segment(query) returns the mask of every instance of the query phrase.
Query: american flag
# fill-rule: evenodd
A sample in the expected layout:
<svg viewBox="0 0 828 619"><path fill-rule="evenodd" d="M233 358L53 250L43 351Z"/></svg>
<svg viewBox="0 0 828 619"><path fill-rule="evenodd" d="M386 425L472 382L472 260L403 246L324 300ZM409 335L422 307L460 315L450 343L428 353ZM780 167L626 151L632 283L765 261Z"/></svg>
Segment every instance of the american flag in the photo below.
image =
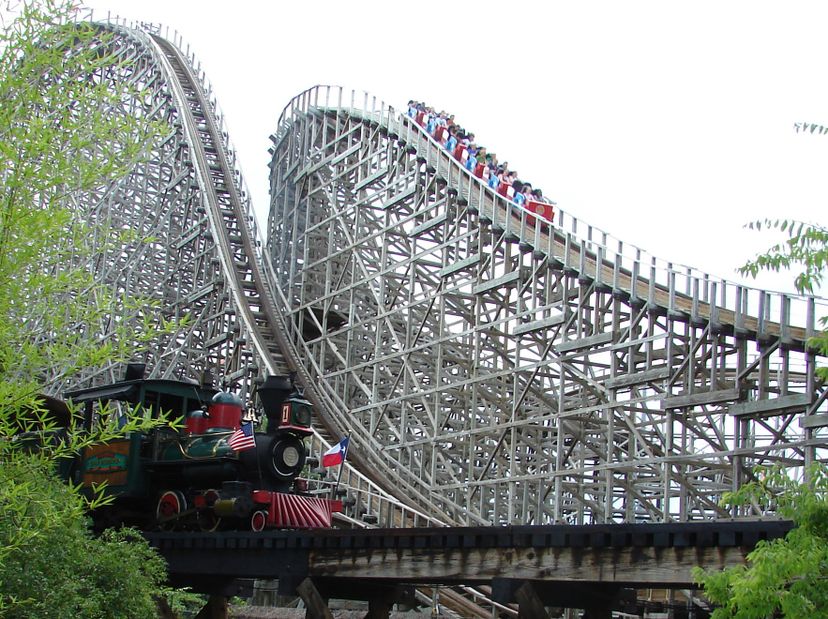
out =
<svg viewBox="0 0 828 619"><path fill-rule="evenodd" d="M241 451L256 447L254 430L252 422L241 423L240 428L235 431L228 439L228 446L235 451Z"/></svg>

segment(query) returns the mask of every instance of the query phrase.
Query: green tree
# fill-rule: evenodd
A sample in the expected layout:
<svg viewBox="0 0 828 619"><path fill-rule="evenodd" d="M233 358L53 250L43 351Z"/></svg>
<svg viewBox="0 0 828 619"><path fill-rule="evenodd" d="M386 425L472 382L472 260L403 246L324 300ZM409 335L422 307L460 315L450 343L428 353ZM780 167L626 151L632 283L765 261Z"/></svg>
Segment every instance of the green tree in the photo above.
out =
<svg viewBox="0 0 828 619"><path fill-rule="evenodd" d="M773 220L769 219L759 220L749 223L747 227L757 230L774 230L783 234L787 238L771 246L768 250L749 261L738 270L741 274L755 277L763 270L767 271L798 270L794 280L795 289L801 294L814 294L824 282L825 274L828 269L828 230L824 225L783 218ZM823 331L809 341L809 346L822 356L828 356L828 315L818 318ZM793 125L797 133L828 135L828 127L814 123L800 122ZM828 381L828 368L818 368L817 375L824 381Z"/></svg>
<svg viewBox="0 0 828 619"><path fill-rule="evenodd" d="M0 468L0 545L9 545L0 568L0 615L10 619L30 617L62 619L69 617L97 618L116 617L142 619L156 615L155 596L162 591L166 574L164 561L137 534L126 530L105 532L101 538L93 538L89 532L84 515L86 506L81 496L55 477L47 459L32 457L6 460ZM28 537L23 544L19 538L19 530L27 531Z"/></svg>
<svg viewBox="0 0 828 619"><path fill-rule="evenodd" d="M747 555L747 565L729 568L723 571L705 571L695 567L694 578L704 586L706 597L719 606L712 615L713 619L767 619L780 615L788 619L816 619L828 617L828 469L823 465L817 465L810 470L806 480L792 477L789 470L781 467L759 472L759 479L724 497L724 502L733 505L753 504L794 522L795 528L782 539L759 542L754 550Z"/></svg>
<svg viewBox="0 0 828 619"><path fill-rule="evenodd" d="M156 335L159 324L146 300L132 300L95 281L93 268L101 247L134 233L108 229L79 206L79 196L97 195L127 173L145 153L152 139L168 129L150 121L135 104L141 97L127 81L118 79L127 69L110 35L88 23L71 23L77 9L71 0L24 1L16 15L3 15L4 28L0 36L0 282L4 294L0 296L0 409L37 408L37 397L46 382L60 382L81 369L130 356L136 344Z"/></svg>
<svg viewBox="0 0 828 619"><path fill-rule="evenodd" d="M798 478L793 470L782 467L757 471L758 480L724 496L723 503L731 505L749 505L793 521L796 527L782 539L760 542L747 557L747 564L722 571L706 571L696 568L694 578L703 585L708 599L720 606L713 612L713 619L762 619L780 616L790 619L828 618L828 469L823 463L813 467L804 478ZM828 229L821 225L787 219L767 220L752 222L749 227L758 231L770 229L783 234L785 238L739 268L742 274L755 277L760 271L796 270L795 287L802 294L813 294L823 284L828 262ZM821 332L809 340L808 347L820 355L828 357L828 317L820 317ZM794 126L798 132L828 134L828 128L808 123L800 123ZM821 367L816 370L821 381L828 381L828 368Z"/></svg>
<svg viewBox="0 0 828 619"><path fill-rule="evenodd" d="M79 7L71 0L26 0L0 8L0 290L0 474L0 617L146 617L163 576L163 564L146 544L125 532L94 539L88 534L84 510L89 505L77 489L59 483L52 475L59 462L89 445L158 423L135 418L122 428L102 422L90 432L80 432L76 414L58 423L39 396L51 385L61 384L84 369L131 358L140 346L178 327L164 321L149 300L126 298L116 287L98 282L94 273L101 249L132 237L132 231L112 230L79 207L123 178L137 162L149 156L148 146L172 130L148 118L144 94L122 78L131 68L115 46L112 34L90 24L74 23Z"/></svg>

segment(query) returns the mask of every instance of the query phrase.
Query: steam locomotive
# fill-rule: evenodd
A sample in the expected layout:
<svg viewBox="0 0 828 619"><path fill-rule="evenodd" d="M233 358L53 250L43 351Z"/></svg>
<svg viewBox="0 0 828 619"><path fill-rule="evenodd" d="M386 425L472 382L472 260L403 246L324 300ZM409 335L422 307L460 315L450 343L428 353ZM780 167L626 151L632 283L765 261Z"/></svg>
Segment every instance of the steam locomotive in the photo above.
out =
<svg viewBox="0 0 828 619"><path fill-rule="evenodd" d="M64 474L87 491L105 481L104 495L112 497L111 503L92 512L97 528L126 524L143 528L216 530L220 527L261 531L266 528L310 528L331 527L333 514L342 510L342 502L308 494L300 474L306 464L307 452L303 439L311 434L311 404L295 391L289 377L268 376L257 390L266 423L264 432L250 432L252 447L237 451L229 443L242 424L243 403L236 395L193 383L166 379L144 379L141 364L130 365L125 380L101 386L77 390L65 394L68 400L84 408L84 425L91 428L96 414L158 416L163 411L180 422L181 430L163 427L144 433L134 432L123 439L87 448Z"/></svg>

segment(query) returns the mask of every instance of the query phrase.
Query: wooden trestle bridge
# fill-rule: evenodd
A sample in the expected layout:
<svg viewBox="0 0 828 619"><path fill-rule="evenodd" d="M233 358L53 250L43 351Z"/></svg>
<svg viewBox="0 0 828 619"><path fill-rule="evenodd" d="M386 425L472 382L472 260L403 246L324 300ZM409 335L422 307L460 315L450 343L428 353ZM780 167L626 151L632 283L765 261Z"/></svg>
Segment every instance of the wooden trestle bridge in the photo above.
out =
<svg viewBox="0 0 828 619"><path fill-rule="evenodd" d="M192 316L185 330L156 343L144 359L155 377L195 377L207 372L246 397L264 375L295 371L318 415L311 449L318 453L334 438L349 433L352 447L342 483L348 505L342 524L379 527L573 525L689 523L761 516L720 507L721 495L752 479L757 467L780 462L797 468L825 458L828 390L814 380L815 356L805 345L828 306L824 300L752 289L655 258L558 209L549 223L490 190L464 168L411 118L374 97L332 86L316 86L298 95L285 108L271 137L270 211L265 232L260 230L217 103L197 60L183 49L180 37L154 25L99 24L126 63L97 75L100 80L128 80L141 90L128 110L170 124L169 134L151 146L151 156L110 187L77 198L78 207L95 220L138 231L150 243L104 247L98 276L121 290L157 300L168 316ZM83 384L114 379L120 368L104 366L81 377ZM334 481L317 472L309 481L312 490L326 491Z"/></svg>
<svg viewBox="0 0 828 619"><path fill-rule="evenodd" d="M278 579L278 590L286 595L300 594L313 618L325 618L327 598L367 600L370 617L387 617L392 604L422 605L414 588L439 588L442 604L461 617L547 617L544 606L583 608L593 617L610 618L613 610L637 613L645 606L636 599L636 589L670 588L685 591L684 602L671 609L674 617L690 615L701 600L691 593L695 586L691 573L694 565L716 570L744 563L746 554L758 541L775 539L790 531L791 523L778 520L647 524L509 526L505 527L444 527L297 531L198 533L149 533L146 537L166 557L173 583L231 596L242 581L258 578ZM708 616L700 607L696 616Z"/></svg>

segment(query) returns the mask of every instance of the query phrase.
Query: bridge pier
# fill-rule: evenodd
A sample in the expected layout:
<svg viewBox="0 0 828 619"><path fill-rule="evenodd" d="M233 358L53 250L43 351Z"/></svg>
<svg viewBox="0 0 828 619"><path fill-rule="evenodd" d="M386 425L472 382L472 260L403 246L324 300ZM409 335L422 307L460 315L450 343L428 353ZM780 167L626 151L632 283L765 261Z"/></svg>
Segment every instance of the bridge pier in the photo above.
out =
<svg viewBox="0 0 828 619"><path fill-rule="evenodd" d="M369 610L364 619L388 619L394 604L393 602L382 598L373 598L368 601L369 605Z"/></svg>
<svg viewBox="0 0 828 619"><path fill-rule="evenodd" d="M306 577L297 587L297 592L305 604L306 608L306 619L333 619L333 615L328 608L327 601L322 596L310 578Z"/></svg>
<svg viewBox="0 0 828 619"><path fill-rule="evenodd" d="M195 619L228 619L228 598L220 595L210 595L207 603L196 616Z"/></svg>
<svg viewBox="0 0 828 619"><path fill-rule="evenodd" d="M387 619L395 604L400 603L407 606L416 606L416 598L413 585L390 584L386 582L372 581L368 583L352 579L333 579L322 577L311 578L306 576L298 585L293 585L286 581L285 590L295 590L303 601L307 610L306 615L307 619L326 619L332 616L328 607L328 599L368 601L368 611L365 619Z"/></svg>
<svg viewBox="0 0 828 619"><path fill-rule="evenodd" d="M156 597L156 604L158 612L158 619L178 619L176 615L170 606L166 598L160 595Z"/></svg>
<svg viewBox="0 0 828 619"><path fill-rule="evenodd" d="M515 592L515 597L519 605L519 610L518 619L548 619L548 614L545 609L544 605L537 592L530 582L526 581Z"/></svg>
<svg viewBox="0 0 828 619"><path fill-rule="evenodd" d="M547 619L549 615L545 609L551 607L584 609L590 619L602 619L611 617L612 610L620 610L635 603L635 593L633 589L615 583L563 581L551 582L536 580L521 580L506 578L496 578L492 581L492 598L502 604L518 603L518 619Z"/></svg>

